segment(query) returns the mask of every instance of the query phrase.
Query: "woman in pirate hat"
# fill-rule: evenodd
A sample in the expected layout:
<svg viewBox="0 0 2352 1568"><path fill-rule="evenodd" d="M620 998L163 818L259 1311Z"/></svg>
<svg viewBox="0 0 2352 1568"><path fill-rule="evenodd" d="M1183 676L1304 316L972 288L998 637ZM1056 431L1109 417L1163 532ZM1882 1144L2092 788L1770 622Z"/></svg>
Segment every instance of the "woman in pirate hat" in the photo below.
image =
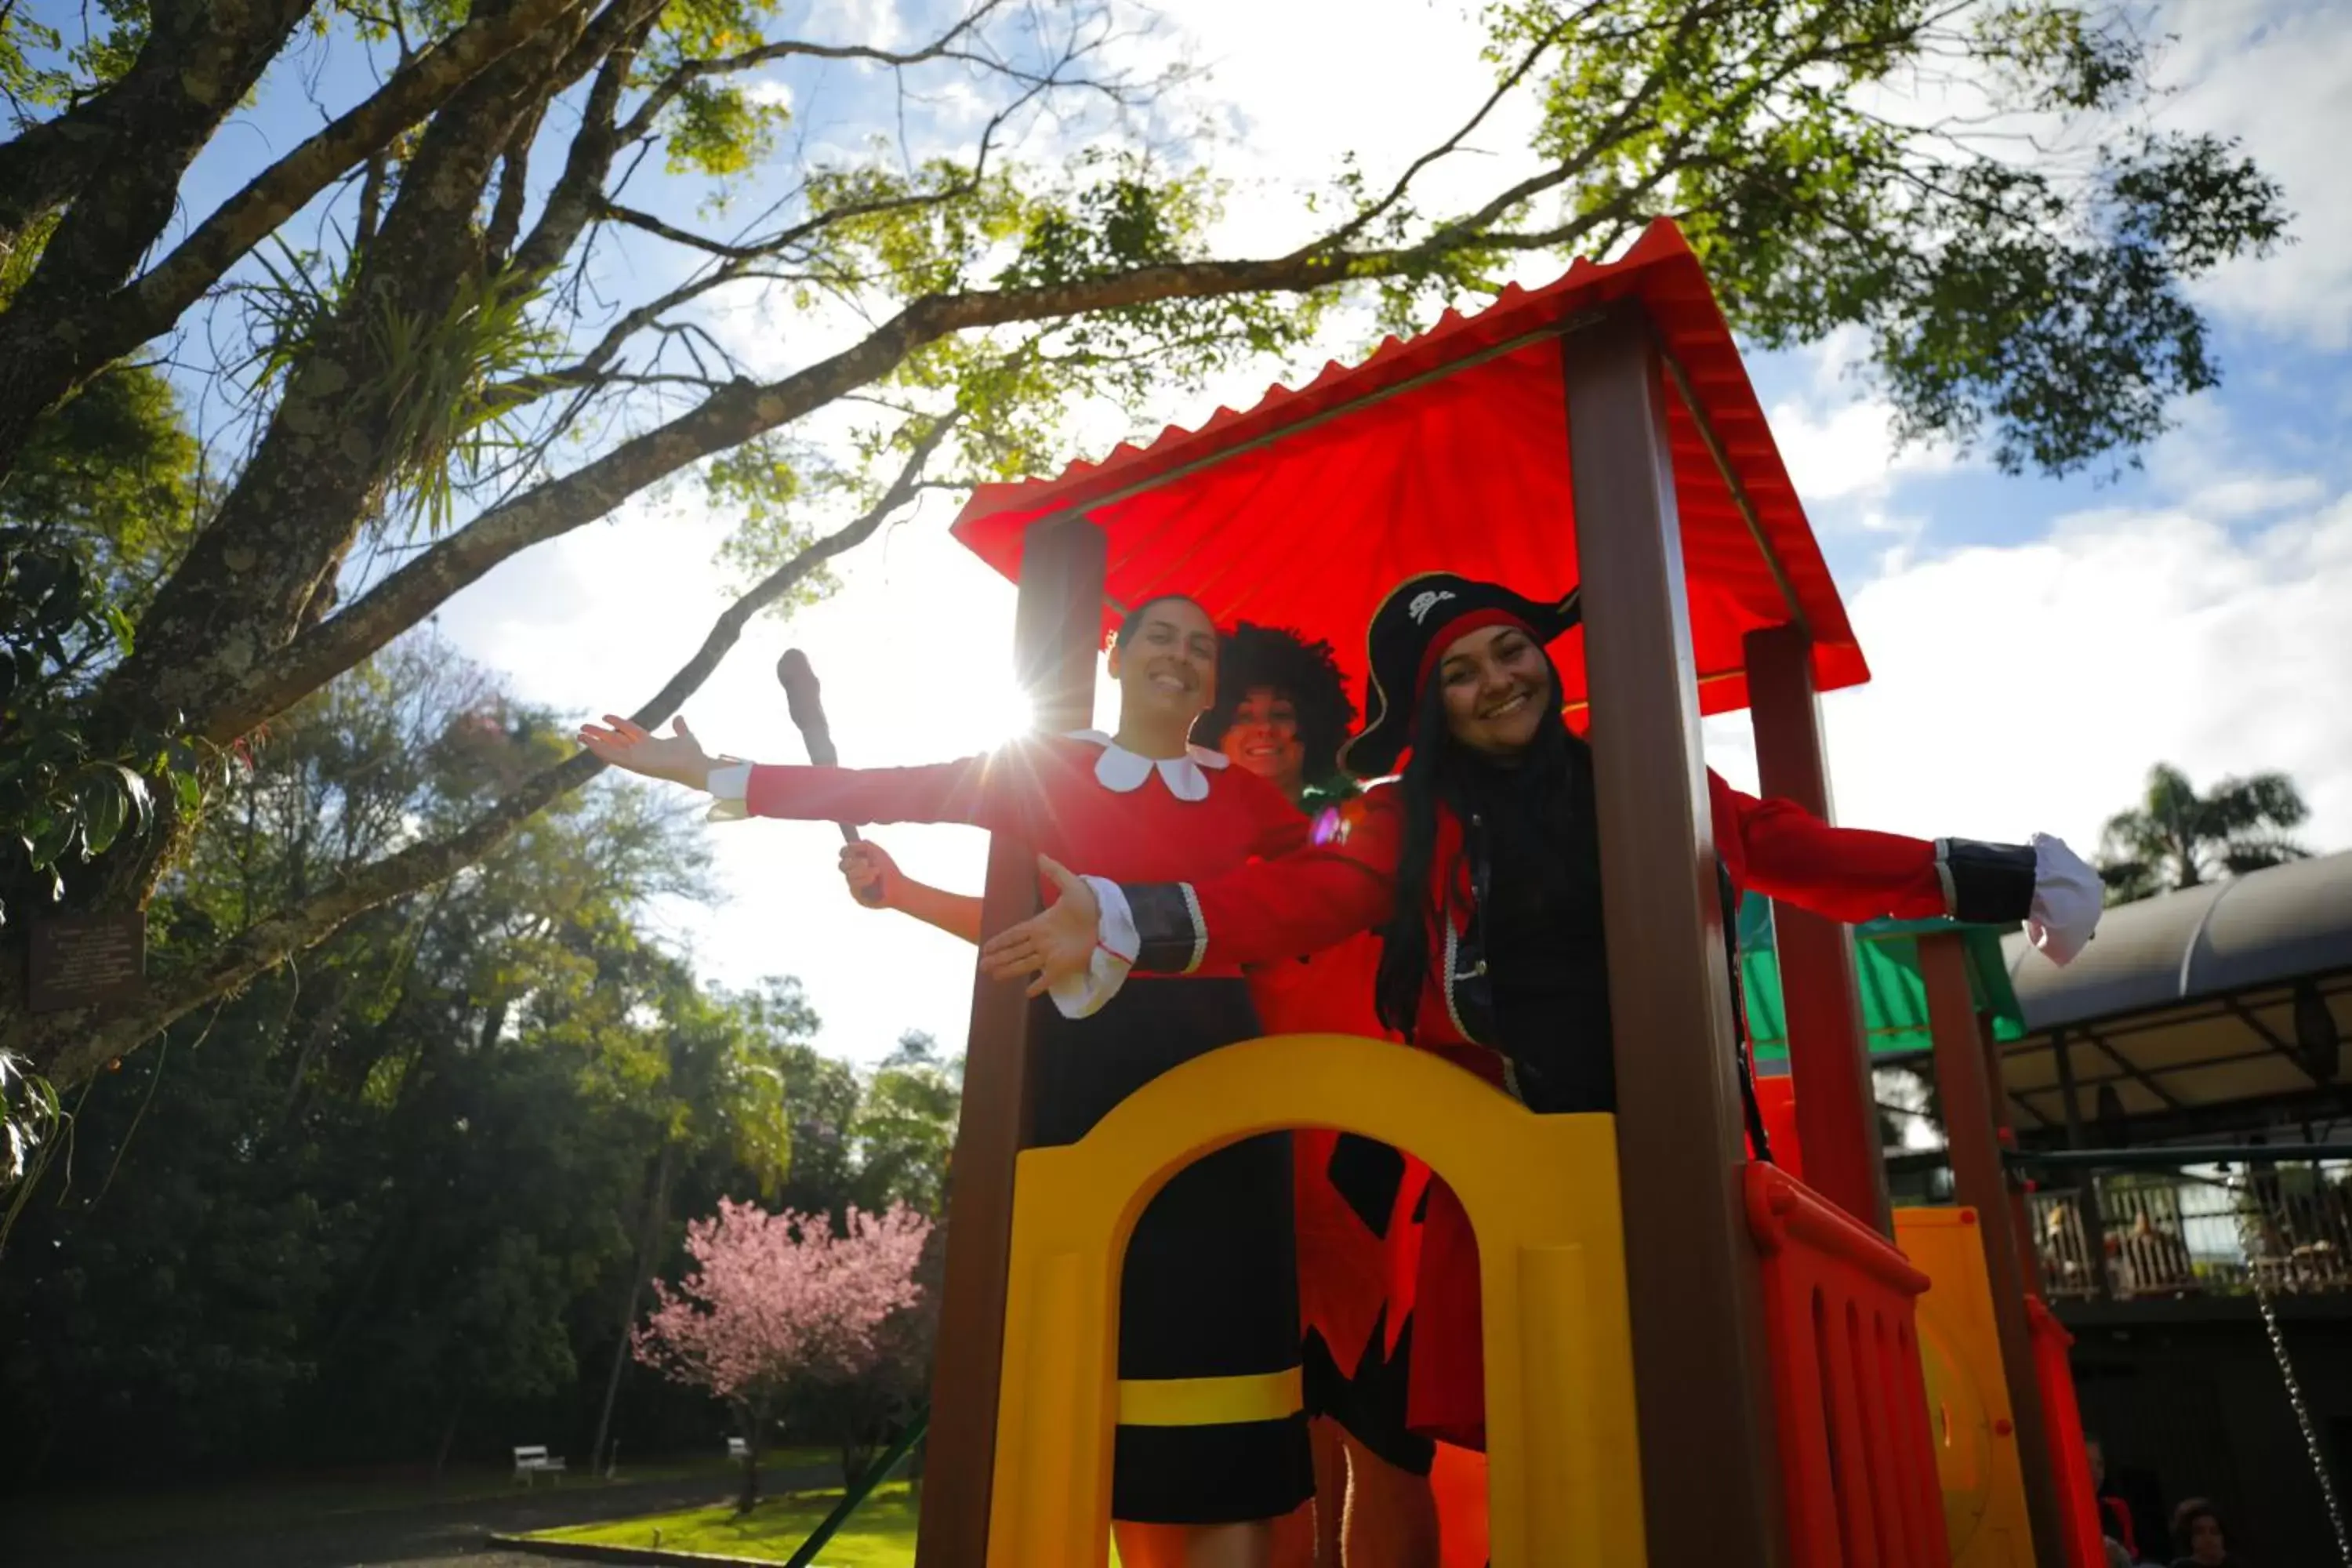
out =
<svg viewBox="0 0 2352 1568"><path fill-rule="evenodd" d="M1077 1012L1115 993L1123 974L1175 974L1198 963L1252 963L1378 931L1383 946L1373 990L1386 1026L1549 1112L1612 1110L1615 1091L1591 746L1566 727L1559 677L1545 648L1579 624L1577 596L1542 604L1492 584L1433 573L1402 583L1377 610L1369 631L1372 714L1342 759L1360 778L1399 777L1368 793L1346 838L1200 883L1124 881L1064 873L1060 902L984 945L982 969L998 977L1064 982L1062 1005ZM1841 921L1948 916L1972 921L2026 921L2036 946L2063 963L2089 939L2101 905L2097 876L2055 838L2014 845L1917 838L1830 826L1792 804L1745 795L1709 773L1711 818L1724 879ZM1409 1403L1413 1430L1476 1448L1485 1443L1476 1271L1466 1217L1442 1184L1433 1184L1418 1276Z"/></svg>

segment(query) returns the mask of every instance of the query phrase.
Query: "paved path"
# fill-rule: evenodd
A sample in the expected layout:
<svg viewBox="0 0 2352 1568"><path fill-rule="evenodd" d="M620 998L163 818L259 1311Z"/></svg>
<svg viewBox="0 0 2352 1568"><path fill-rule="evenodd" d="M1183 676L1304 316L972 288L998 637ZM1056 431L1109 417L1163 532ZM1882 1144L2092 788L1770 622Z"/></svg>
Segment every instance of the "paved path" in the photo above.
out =
<svg viewBox="0 0 2352 1568"><path fill-rule="evenodd" d="M16 1555L25 1546L0 1547L0 1561L59 1568L551 1568L555 1559L487 1548L486 1536L653 1513L728 1500L726 1482L705 1477L690 1480L602 1487L544 1487L506 1497L399 1508L302 1521L244 1536L218 1531L203 1540L154 1540L79 1553L51 1541L32 1544L30 1556ZM838 1484L837 1468L761 1473L762 1493Z"/></svg>

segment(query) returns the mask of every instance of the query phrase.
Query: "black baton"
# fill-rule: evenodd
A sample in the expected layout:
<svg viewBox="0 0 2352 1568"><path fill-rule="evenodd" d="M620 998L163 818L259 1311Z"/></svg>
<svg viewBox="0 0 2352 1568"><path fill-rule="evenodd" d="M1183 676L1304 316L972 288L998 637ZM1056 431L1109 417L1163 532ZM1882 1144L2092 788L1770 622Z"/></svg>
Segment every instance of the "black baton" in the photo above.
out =
<svg viewBox="0 0 2352 1568"><path fill-rule="evenodd" d="M776 666L777 678L785 693L789 716L802 735L811 763L823 766L837 765L838 760L822 702L820 682L806 655L798 648L787 649ZM877 908L881 901L881 889L877 885L859 889L860 900ZM849 824L838 824L845 842L855 844L861 841L857 829Z"/></svg>

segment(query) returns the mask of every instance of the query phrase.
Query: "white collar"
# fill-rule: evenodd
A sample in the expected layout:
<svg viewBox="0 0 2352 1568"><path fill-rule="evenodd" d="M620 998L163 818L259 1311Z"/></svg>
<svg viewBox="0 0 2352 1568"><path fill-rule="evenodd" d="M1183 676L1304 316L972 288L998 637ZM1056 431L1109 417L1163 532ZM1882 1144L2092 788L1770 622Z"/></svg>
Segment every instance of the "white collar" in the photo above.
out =
<svg viewBox="0 0 2352 1568"><path fill-rule="evenodd" d="M1103 748L1094 770L1097 783L1114 793L1126 794L1139 789L1156 771L1171 795L1180 801L1195 802L1207 798L1211 787L1203 770L1223 770L1230 763L1223 753L1194 745L1188 747L1186 754L1172 758L1152 760L1119 746L1110 735L1097 730L1072 732L1067 738Z"/></svg>

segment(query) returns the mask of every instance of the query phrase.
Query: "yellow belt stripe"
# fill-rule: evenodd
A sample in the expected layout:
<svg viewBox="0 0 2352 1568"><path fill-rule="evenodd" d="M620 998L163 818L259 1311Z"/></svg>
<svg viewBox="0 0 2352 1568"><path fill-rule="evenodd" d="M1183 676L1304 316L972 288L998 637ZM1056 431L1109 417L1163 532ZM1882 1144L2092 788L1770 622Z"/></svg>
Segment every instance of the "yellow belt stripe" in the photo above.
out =
<svg viewBox="0 0 2352 1568"><path fill-rule="evenodd" d="M1303 1409L1301 1369L1295 1367L1278 1373L1181 1379L1121 1380L1118 1384L1118 1423L1136 1426L1185 1426L1269 1421L1285 1418Z"/></svg>

